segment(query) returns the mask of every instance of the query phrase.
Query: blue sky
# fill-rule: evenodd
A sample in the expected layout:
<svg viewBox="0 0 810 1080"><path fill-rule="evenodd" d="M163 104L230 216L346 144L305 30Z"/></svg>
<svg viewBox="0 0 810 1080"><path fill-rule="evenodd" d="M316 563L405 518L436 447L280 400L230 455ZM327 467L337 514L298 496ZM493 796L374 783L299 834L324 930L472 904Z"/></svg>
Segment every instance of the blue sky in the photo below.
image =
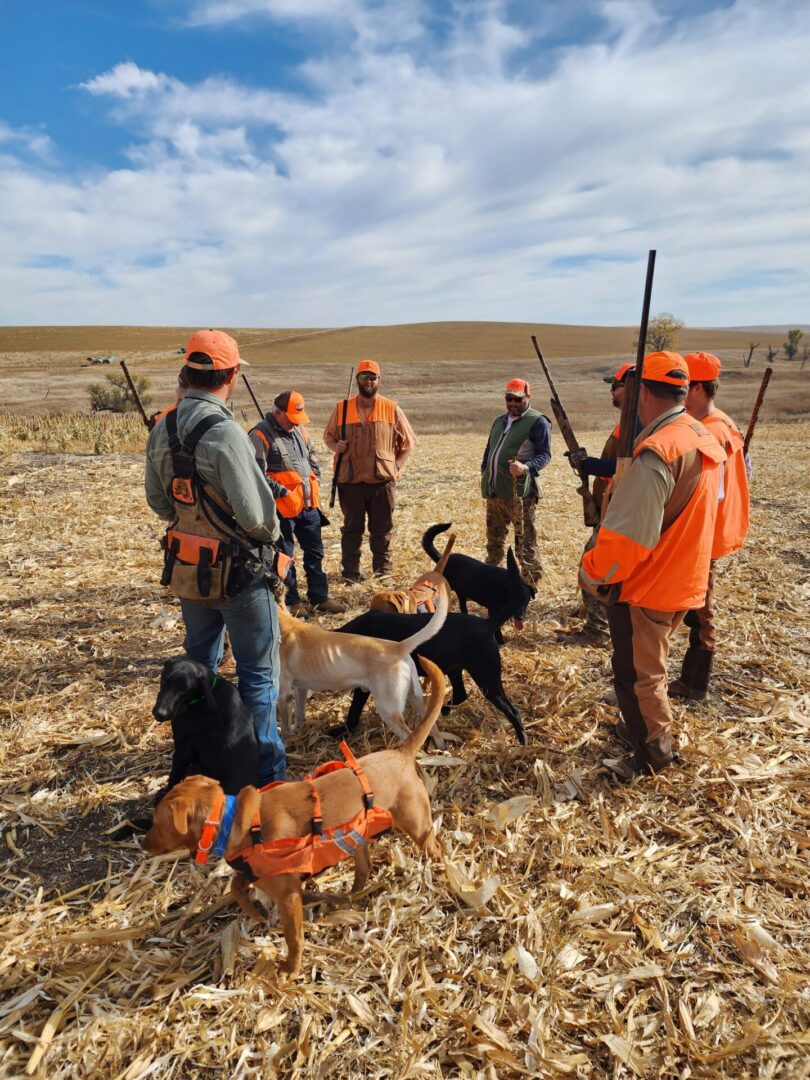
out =
<svg viewBox="0 0 810 1080"><path fill-rule="evenodd" d="M454 319L623 324L638 320L647 248L659 249L653 310L672 310L693 326L810 322L810 67L810 2L803 0L257 0L0 0L5 59L0 85L0 324L66 323L327 326Z"/></svg>

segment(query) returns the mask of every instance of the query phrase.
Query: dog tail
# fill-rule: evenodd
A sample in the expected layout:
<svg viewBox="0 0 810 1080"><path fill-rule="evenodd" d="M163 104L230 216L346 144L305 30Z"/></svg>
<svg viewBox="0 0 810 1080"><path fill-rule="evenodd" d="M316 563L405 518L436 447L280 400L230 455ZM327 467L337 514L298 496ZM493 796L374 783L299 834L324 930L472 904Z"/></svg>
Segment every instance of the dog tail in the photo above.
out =
<svg viewBox="0 0 810 1080"><path fill-rule="evenodd" d="M456 538L456 534L451 532L448 536L445 548L440 559L435 567L435 572L439 574L443 574L454 545Z"/></svg>
<svg viewBox="0 0 810 1080"><path fill-rule="evenodd" d="M422 541L423 550L436 562L440 561L440 556L434 544L435 537L440 533L450 529L451 523L433 525L423 534Z"/></svg>
<svg viewBox="0 0 810 1080"><path fill-rule="evenodd" d="M436 609L430 620L418 631L400 643L400 654L404 657L415 651L439 632L447 617L449 603L447 586L443 586L439 590L436 600Z"/></svg>
<svg viewBox="0 0 810 1080"><path fill-rule="evenodd" d="M446 686L445 677L440 668L420 655L419 662L430 680L431 688L431 694L424 718L405 740L399 745L398 750L410 757L414 758L428 737L438 719L444 698Z"/></svg>

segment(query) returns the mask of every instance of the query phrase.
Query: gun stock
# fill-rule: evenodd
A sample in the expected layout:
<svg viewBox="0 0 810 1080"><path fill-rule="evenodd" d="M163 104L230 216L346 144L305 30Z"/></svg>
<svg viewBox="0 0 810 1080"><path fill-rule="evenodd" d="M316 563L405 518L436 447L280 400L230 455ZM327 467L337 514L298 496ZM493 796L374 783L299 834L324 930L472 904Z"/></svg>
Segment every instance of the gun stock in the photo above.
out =
<svg viewBox="0 0 810 1080"><path fill-rule="evenodd" d="M748 453L749 446L758 420L759 414L764 398L773 370L771 367L767 367L764 372L759 391L755 403L744 440L744 454Z"/></svg>
<svg viewBox="0 0 810 1080"><path fill-rule="evenodd" d="M120 365L124 374L131 393L136 404L137 408L148 431L151 431L154 426L154 420L148 416L145 409L136 386L129 371L125 360L121 360Z"/></svg>
<svg viewBox="0 0 810 1080"><path fill-rule="evenodd" d="M552 394L550 404L559 429L569 451L575 456L582 451L573 431L540 347L535 336L533 334L531 339ZM597 525L600 519L599 510L589 486L589 480L581 465L577 464L573 457L569 456L568 460L581 483L576 490L582 499L584 524L589 527Z"/></svg>

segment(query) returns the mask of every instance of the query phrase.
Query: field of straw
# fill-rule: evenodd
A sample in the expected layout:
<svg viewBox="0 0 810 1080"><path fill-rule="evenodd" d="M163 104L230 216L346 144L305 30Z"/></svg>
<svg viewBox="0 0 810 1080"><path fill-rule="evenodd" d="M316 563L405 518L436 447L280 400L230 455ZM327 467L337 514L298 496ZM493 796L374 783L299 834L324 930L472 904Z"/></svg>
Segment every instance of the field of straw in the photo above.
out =
<svg viewBox="0 0 810 1080"><path fill-rule="evenodd" d="M304 971L295 980L276 975L283 944L277 922L251 924L227 902L228 869L197 867L186 857L148 858L135 841L113 841L118 823L144 810L167 776L171 734L151 717L160 663L182 646L178 607L160 589L159 525L142 499L144 431L133 418L24 418L0 417L3 497L0 788L2 948L0 955L0 1075L58 1078L321 1077L610 1077L793 1078L810 1076L810 722L808 662L808 421L763 424L754 439L753 522L747 549L722 565L717 590L721 636L711 701L674 709L682 764L655 778L618 779L622 750L612 733L618 712L602 700L610 684L608 651L561 644L560 631L576 623L576 566L586 537L571 475L556 434L539 519L545 576L522 635L509 628L503 654L506 691L526 720L529 746L519 747L509 726L471 686L471 700L442 723L451 751L422 753L422 766L447 860L431 866L398 834L376 843L367 895L335 908L311 908L305 928ZM427 565L419 536L435 520L453 520L459 551L483 555L483 510L475 479L484 430L424 436L397 492L396 575L404 585ZM288 748L294 778L336 753L324 730L343 715L349 696L313 695L306 729ZM361 754L390 741L371 706L352 746ZM333 593L359 613L374 587L335 585ZM338 513L325 535L328 573L338 576ZM344 864L318 880L325 891L347 889L351 870ZM686 644L682 631L675 639L673 672ZM601 427L583 440L596 449L606 433Z"/></svg>

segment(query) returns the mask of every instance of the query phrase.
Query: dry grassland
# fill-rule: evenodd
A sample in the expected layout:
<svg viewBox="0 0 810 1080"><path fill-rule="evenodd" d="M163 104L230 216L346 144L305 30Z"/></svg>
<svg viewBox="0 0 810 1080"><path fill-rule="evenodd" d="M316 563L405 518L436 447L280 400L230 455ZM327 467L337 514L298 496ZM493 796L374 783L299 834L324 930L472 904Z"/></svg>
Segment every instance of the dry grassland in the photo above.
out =
<svg viewBox="0 0 810 1080"><path fill-rule="evenodd" d="M806 452L810 423L766 424L756 433L752 537L743 553L722 565L717 594L722 634L712 701L674 710L684 764L660 776L617 784L603 763L622 757L611 730L618 713L601 700L610 683L606 651L566 647L555 639L576 606L575 570L586 534L558 437L539 515L546 574L523 635L510 631L503 653L506 691L525 718L530 746L517 746L510 727L477 693L442 725L452 741L450 754L423 754L423 770L447 854L446 865L428 865L400 835L376 843L369 894L342 908L310 912L301 979L278 978L279 927L250 924L225 902L228 871L199 869L186 858L148 858L134 842L112 842L115 824L147 804L167 776L171 734L150 718L160 663L181 648L179 610L158 585L160 527L142 501L144 433L134 418L24 418L5 415L0 426L3 481L0 797L3 952L0 956L0 1071L4 1076L141 1078L240 1077L806 1077L810 1039L808 734L808 530L810 499ZM432 416L448 433L424 436L398 491L397 576L405 584L427 565L418 541L427 524L452 518L462 552L483 554L483 508L475 487L483 430L464 435L465 419L492 415L499 404L490 366L473 365L463 387L438 381L427 397L402 395L420 432ZM342 716L348 699L315 694L305 731L289 747L293 777L335 754L323 730ZM389 738L371 708L353 742L358 753L382 746ZM312 373L319 423L343 366ZM334 587L354 615L366 607L372 587ZM340 543L336 523L326 531L326 569L336 578ZM350 876L345 864L318 881L327 890L346 889ZM581 408L605 414L601 382ZM583 440L596 449L605 434L601 427ZM588 359L581 373L610 366ZM501 360L494 382L512 368Z"/></svg>
<svg viewBox="0 0 810 1080"><path fill-rule="evenodd" d="M332 329L233 329L243 355L251 364L249 375L263 407L268 408L275 394L292 386L302 391L315 416L324 420L335 401L345 395L350 369L362 356L375 356L385 367L382 392L399 400L408 413L418 417L420 431L480 430L501 406L502 385L513 376L525 377L534 385L536 402L547 411L548 396L529 336L536 334L550 364L562 399L580 429L610 424L610 402L599 377L614 370L619 362L633 358L637 327L584 327L480 322ZM183 361L177 351L189 339L190 328L74 327L26 327L0 329L0 401L3 409L23 415L88 411L87 387L119 367L86 366L86 357L113 354L150 379L154 409L173 399L177 370ZM734 331L685 329L678 342L681 350L708 349L719 354L724 364L724 404L735 416L748 417L763 370L766 345L780 346L783 336ZM810 414L810 370L800 370L799 364L778 360L764 416L786 418ZM236 414L252 422L255 410L243 387L235 398ZM751 340L761 343L751 368L742 367Z"/></svg>

